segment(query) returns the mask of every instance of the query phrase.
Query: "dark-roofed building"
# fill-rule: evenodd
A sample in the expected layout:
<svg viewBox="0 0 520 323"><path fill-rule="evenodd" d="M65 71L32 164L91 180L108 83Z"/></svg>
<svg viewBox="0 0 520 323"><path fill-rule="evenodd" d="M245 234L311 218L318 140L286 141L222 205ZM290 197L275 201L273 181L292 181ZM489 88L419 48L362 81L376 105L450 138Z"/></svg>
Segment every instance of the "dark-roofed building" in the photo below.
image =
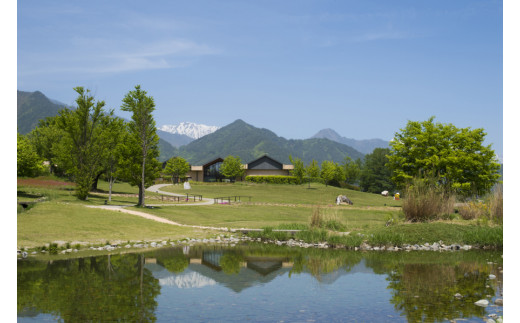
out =
<svg viewBox="0 0 520 323"><path fill-rule="evenodd" d="M290 175L290 171L295 167L292 165L285 165L268 156L269 155L264 155L257 159L252 161L246 165L246 176L255 176L278 175L283 175L287 176Z"/></svg>
<svg viewBox="0 0 520 323"><path fill-rule="evenodd" d="M243 164L243 168L245 169L245 176L255 176L278 175L286 176L290 175L290 171L295 167L292 165L285 165L266 155L263 156L254 160L247 164ZM194 181L215 182L219 182L225 180L225 178L220 172L220 167L223 161L220 157L209 162L202 166L191 166L191 170L187 175L187 177Z"/></svg>

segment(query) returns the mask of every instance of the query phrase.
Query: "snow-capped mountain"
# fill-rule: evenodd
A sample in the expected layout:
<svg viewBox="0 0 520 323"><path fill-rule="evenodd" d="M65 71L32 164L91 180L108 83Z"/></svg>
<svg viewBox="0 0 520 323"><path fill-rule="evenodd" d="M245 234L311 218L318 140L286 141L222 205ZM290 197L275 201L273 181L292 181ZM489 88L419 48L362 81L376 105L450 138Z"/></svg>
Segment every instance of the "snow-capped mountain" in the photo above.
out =
<svg viewBox="0 0 520 323"><path fill-rule="evenodd" d="M182 122L177 125L164 125L159 128L160 130L174 134L182 134L194 139L198 139L206 135L214 132L221 127L215 126L210 126L202 124L198 124L189 122Z"/></svg>

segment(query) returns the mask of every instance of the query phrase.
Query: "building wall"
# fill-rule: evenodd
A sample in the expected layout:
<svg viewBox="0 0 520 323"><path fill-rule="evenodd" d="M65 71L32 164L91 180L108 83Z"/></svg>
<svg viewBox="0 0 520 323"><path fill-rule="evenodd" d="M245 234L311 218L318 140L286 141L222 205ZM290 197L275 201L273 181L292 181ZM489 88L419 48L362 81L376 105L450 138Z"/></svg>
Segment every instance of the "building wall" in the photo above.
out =
<svg viewBox="0 0 520 323"><path fill-rule="evenodd" d="M203 180L203 172L201 171L196 171L192 170L187 173L187 176L190 176L192 181L198 181L202 182Z"/></svg>

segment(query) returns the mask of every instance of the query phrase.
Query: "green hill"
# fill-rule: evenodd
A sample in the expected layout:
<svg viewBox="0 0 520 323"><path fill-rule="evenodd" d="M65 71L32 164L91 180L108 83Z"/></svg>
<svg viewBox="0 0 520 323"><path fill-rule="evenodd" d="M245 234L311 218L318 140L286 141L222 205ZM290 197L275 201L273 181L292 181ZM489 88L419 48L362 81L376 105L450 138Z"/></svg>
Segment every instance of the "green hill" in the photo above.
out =
<svg viewBox="0 0 520 323"><path fill-rule="evenodd" d="M27 134L38 125L38 120L57 115L59 110L65 107L65 104L61 104L53 102L42 93L38 91L32 92L17 91L17 122L18 132L21 134Z"/></svg>
<svg viewBox="0 0 520 323"><path fill-rule="evenodd" d="M229 155L239 156L245 164L265 154L283 163L290 164L289 155L300 158L306 163L314 159L320 163L324 160L332 160L336 162L342 162L347 155L354 159L363 158L363 154L348 146L325 139L288 140L278 136L270 130L257 128L240 120L236 121L212 133L179 148L178 154L187 160L193 165L202 165L219 157L224 158Z"/></svg>

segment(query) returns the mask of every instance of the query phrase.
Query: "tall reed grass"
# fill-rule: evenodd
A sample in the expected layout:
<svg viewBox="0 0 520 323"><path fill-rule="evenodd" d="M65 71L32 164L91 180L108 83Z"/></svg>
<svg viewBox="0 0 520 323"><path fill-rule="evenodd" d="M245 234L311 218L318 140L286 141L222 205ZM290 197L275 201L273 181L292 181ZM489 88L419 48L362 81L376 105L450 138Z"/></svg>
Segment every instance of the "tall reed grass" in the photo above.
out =
<svg viewBox="0 0 520 323"><path fill-rule="evenodd" d="M410 184L406 187L402 205L402 209L405 215L406 221L417 222L425 222L435 220L441 218L454 212L455 199L455 195L448 191L440 185L439 186L434 178L414 178Z"/></svg>

